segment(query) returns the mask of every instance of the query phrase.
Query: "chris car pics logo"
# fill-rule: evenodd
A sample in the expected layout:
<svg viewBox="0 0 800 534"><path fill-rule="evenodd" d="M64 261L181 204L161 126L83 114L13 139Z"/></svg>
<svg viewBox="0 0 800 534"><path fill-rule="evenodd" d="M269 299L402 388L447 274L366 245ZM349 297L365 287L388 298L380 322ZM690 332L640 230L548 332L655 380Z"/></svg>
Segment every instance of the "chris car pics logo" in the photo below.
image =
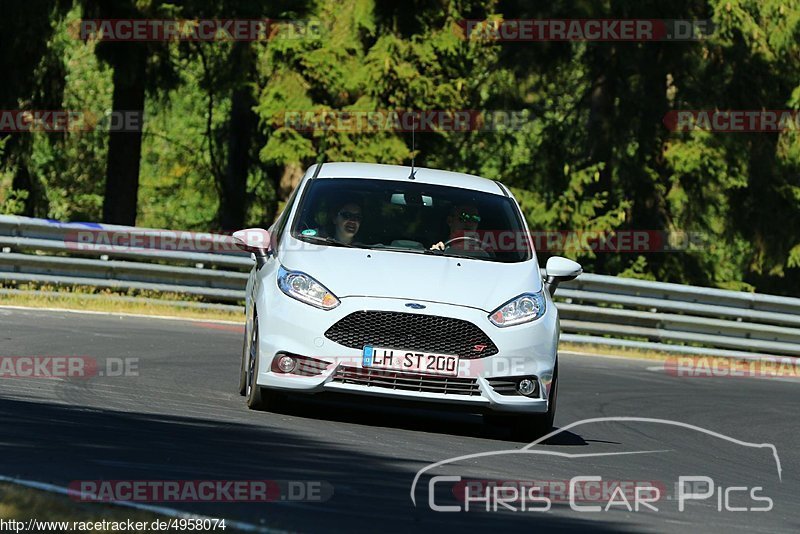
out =
<svg viewBox="0 0 800 534"><path fill-rule="evenodd" d="M668 509L684 512L690 502L713 506L718 512L770 512L774 507L774 503L763 483L753 484L742 481L732 484L716 480L706 473L689 472L677 474L672 480L611 480L594 474L582 473L561 480L491 480L470 478L457 474L431 476L427 482L427 507L435 512L454 513L478 510L489 512L549 512L555 503L568 503L570 510L579 513L607 512L613 510L656 513ZM690 424L671 420L637 417L603 417L577 421L545 435L522 448L478 453L446 459L429 465L419 470L413 480L410 495L413 505L417 506L418 486L423 475L433 470L439 472L451 464L474 465L483 457L497 458L506 455L531 455L536 458L537 465L543 465L547 456L571 459L636 455L652 455L673 452L665 449L583 453L570 453L536 447L553 437L581 425L606 422L653 423L684 428L743 447L768 450L774 459L778 480L782 483L782 469L776 447L772 444L747 442Z"/></svg>

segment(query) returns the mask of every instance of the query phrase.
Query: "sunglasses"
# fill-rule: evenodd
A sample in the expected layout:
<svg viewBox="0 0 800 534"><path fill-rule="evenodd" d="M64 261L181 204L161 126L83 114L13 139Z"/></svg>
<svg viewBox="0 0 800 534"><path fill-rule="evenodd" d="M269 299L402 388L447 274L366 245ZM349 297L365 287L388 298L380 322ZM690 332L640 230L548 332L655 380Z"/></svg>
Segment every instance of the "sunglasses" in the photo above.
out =
<svg viewBox="0 0 800 534"><path fill-rule="evenodd" d="M362 219L362 215L358 213L354 213L349 211L340 211L338 214L342 219L351 221L360 222Z"/></svg>
<svg viewBox="0 0 800 534"><path fill-rule="evenodd" d="M463 222L469 222L480 223L481 219L480 215L475 215L464 212L461 212L459 216L460 220Z"/></svg>

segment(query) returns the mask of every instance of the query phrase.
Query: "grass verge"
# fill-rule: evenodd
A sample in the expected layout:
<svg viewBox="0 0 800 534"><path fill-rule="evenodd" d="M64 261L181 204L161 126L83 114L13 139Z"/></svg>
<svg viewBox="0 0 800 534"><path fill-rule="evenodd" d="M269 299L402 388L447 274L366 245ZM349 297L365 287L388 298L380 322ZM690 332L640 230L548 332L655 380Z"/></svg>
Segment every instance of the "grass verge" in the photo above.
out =
<svg viewBox="0 0 800 534"><path fill-rule="evenodd" d="M637 359L655 360L659 361L669 359L673 359L677 357L689 356L691 355L674 352L654 351L625 347L618 347L602 345L584 344L561 342L559 345L559 352L572 352L589 354L606 356L625 357Z"/></svg>
<svg viewBox="0 0 800 534"><path fill-rule="evenodd" d="M243 321L243 312L225 309L196 307L201 301L189 299L184 295L176 294L162 294L143 292L135 292L120 293L107 290L92 290L92 288L74 287L69 288L46 286L35 287L29 286L14 287L23 291L15 291L8 288L0 288L0 305L48 308L60 308L74 310L168 316L209 320Z"/></svg>
<svg viewBox="0 0 800 534"><path fill-rule="evenodd" d="M10 483L0 482L0 520L13 520L26 522L31 519L54 522L69 522L68 529L53 529L53 531L74 532L74 522L88 522L95 523L105 521L111 523L143 522L152 525L154 521L170 521L170 517L150 512L102 503L85 503L77 502L66 496L19 486ZM118 532L121 530L114 530L111 524L108 528L92 529L93 532ZM162 529L161 532L182 532L178 530ZM237 531L226 526L225 533Z"/></svg>

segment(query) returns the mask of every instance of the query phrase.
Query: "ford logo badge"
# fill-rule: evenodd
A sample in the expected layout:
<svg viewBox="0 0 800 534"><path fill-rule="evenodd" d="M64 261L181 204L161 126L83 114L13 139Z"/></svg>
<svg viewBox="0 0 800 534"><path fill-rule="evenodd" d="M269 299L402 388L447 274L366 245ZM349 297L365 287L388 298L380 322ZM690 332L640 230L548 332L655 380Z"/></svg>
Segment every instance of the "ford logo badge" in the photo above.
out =
<svg viewBox="0 0 800 534"><path fill-rule="evenodd" d="M426 308L426 306L421 304L415 303L408 303L404 306L417 310Z"/></svg>

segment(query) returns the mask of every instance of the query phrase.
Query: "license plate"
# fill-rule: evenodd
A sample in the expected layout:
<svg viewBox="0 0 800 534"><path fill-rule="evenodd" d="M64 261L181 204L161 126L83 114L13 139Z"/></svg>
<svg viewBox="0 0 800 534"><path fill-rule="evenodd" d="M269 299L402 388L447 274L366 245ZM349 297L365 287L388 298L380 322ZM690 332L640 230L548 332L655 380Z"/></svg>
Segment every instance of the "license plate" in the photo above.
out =
<svg viewBox="0 0 800 534"><path fill-rule="evenodd" d="M455 355L437 354L369 346L364 346L362 366L371 368L422 373L453 376L457 376L459 357Z"/></svg>

